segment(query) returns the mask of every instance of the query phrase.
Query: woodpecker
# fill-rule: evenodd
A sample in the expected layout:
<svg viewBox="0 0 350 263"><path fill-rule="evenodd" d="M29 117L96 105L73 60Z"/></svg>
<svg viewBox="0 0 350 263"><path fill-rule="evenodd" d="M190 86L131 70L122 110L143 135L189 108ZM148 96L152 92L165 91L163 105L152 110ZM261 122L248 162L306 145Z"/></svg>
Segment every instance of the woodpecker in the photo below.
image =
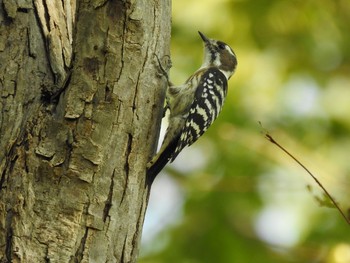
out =
<svg viewBox="0 0 350 263"><path fill-rule="evenodd" d="M171 85L170 81L166 96L167 106L170 112L167 130L160 150L147 165L147 173L148 181L152 183L157 174L161 171L168 162L173 162L184 147L192 145L205 132L218 116L224 103L227 93L228 81L235 71L237 64L236 56L233 50L224 42L208 38L203 33L198 32L204 43L204 59L201 67L180 86Z"/></svg>

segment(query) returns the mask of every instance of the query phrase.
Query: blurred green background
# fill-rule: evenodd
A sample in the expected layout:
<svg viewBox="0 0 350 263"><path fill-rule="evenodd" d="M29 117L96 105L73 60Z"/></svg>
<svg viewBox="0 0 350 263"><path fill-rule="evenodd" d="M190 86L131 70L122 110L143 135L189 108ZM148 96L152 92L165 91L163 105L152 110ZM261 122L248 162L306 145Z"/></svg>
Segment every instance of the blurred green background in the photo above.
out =
<svg viewBox="0 0 350 263"><path fill-rule="evenodd" d="M350 199L350 4L347 0L174 0L171 52L173 66L169 73L174 84L181 84L200 66L203 54L202 42L196 31L201 31L211 38L222 40L234 49L238 58L238 69L229 82L229 94L222 112L218 119L203 137L190 148L185 149L173 164L167 166L155 181L145 222L140 263L174 262L178 263L221 262L308 262L345 263L350 261L350 227L337 210L322 204L323 193L309 175L289 157L263 137L266 130L311 170L337 201L345 214L349 213Z"/></svg>

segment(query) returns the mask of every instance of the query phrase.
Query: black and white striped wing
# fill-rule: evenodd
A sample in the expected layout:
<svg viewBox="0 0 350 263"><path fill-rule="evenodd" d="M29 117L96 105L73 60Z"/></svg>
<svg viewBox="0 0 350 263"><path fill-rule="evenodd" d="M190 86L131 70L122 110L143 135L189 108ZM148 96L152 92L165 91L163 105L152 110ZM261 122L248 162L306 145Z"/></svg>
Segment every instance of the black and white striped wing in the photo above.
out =
<svg viewBox="0 0 350 263"><path fill-rule="evenodd" d="M190 108L189 113L177 144L177 146L171 159L172 162L185 146L189 146L195 142L210 126L218 116L223 106L227 93L227 80L224 74L216 68L208 68L202 76L196 91L193 103Z"/></svg>

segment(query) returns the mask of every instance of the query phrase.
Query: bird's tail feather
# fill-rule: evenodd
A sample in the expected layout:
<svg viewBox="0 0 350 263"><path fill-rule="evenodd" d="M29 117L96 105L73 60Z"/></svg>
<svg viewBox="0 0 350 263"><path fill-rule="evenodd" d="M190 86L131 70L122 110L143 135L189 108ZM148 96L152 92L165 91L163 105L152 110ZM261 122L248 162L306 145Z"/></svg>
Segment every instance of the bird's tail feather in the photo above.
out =
<svg viewBox="0 0 350 263"><path fill-rule="evenodd" d="M155 178L159 173L172 158L172 156L176 148L178 143L179 137L175 138L177 139L172 140L164 150L158 154L157 153L157 158L151 165L147 170L146 175L146 181L150 186L153 182Z"/></svg>

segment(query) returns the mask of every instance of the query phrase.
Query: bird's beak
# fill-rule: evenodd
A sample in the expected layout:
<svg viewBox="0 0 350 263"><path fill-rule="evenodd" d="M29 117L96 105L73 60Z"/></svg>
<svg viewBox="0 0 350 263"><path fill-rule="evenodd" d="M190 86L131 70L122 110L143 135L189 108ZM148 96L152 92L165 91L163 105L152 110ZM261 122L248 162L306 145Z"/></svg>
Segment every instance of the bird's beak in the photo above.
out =
<svg viewBox="0 0 350 263"><path fill-rule="evenodd" d="M199 31L198 32L202 39L205 43L205 44L209 44L210 42L209 38L207 38L204 34Z"/></svg>

